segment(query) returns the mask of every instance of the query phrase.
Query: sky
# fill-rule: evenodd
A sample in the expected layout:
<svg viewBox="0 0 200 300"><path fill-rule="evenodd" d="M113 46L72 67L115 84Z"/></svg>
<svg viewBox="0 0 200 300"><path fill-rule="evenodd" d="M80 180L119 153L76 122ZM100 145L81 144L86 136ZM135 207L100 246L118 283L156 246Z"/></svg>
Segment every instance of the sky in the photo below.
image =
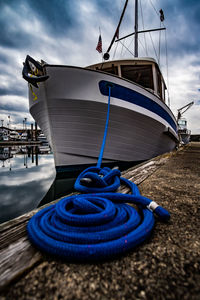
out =
<svg viewBox="0 0 200 300"><path fill-rule="evenodd" d="M100 27L104 52L107 50L119 20L125 0L16 0L0 0L0 120L4 120L2 125L7 126L10 117L10 128L22 128L24 117L29 125L35 121L29 113L27 84L22 77L22 67L27 54L39 61L42 59L50 64L72 65L84 67L88 65L97 63L102 61L102 56L96 50ZM159 59L162 72L165 78L168 89L171 109L176 117L178 109L192 101L196 103L183 115L188 121L188 128L192 130L192 134L200 134L200 4L200 0L139 0L139 30L160 27L159 12L160 8L164 11L165 19L163 26L167 27L166 31L139 35L139 56L150 56ZM133 58L132 54L134 49L133 38L131 37L120 43L115 43L111 52L111 59L126 58ZM121 37L134 31L134 1L130 0L119 33Z"/></svg>

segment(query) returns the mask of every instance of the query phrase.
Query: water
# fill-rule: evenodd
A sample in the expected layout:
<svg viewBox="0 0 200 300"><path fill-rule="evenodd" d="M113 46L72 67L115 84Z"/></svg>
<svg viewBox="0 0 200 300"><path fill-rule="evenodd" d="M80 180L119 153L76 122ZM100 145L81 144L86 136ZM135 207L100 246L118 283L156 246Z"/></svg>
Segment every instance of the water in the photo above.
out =
<svg viewBox="0 0 200 300"><path fill-rule="evenodd" d="M74 182L81 170L70 172L56 173L53 155L48 145L43 145L41 146L22 146L0 147L0 223L2 223L17 217L45 204L68 194L73 191ZM118 164L121 171L137 164L133 162L128 164L126 163ZM114 168L115 164L114 164L109 166Z"/></svg>
<svg viewBox="0 0 200 300"><path fill-rule="evenodd" d="M65 194L72 189L74 179L70 177L66 179L62 178L57 178L54 163L53 155L51 152L49 147L45 145L46 146L24 146L0 147L0 219L0 223L10 220L32 210Z"/></svg>

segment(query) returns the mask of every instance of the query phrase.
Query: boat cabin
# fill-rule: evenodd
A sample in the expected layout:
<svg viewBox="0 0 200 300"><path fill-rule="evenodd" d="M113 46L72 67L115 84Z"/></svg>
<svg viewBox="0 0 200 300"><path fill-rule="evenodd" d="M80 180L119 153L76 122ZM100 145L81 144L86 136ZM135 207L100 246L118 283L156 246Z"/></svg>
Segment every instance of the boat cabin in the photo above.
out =
<svg viewBox="0 0 200 300"><path fill-rule="evenodd" d="M187 129L187 120L184 118L182 118L178 120L178 125L179 129Z"/></svg>
<svg viewBox="0 0 200 300"><path fill-rule="evenodd" d="M166 86L163 77L157 64L155 60L150 58L135 58L130 60L120 60L104 62L86 67L92 70L96 70L104 72L118 76L133 82L143 87L157 96L165 103L165 94Z"/></svg>

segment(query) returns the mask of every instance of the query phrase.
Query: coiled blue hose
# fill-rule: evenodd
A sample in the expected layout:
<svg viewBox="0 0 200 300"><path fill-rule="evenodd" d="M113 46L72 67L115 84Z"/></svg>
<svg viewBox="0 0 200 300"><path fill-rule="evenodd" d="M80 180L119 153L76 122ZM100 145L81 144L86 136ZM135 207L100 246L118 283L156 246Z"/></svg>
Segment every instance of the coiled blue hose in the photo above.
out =
<svg viewBox="0 0 200 300"><path fill-rule="evenodd" d="M28 224L28 234L31 241L40 249L50 254L65 258L71 261L98 261L103 259L107 259L126 252L132 249L145 240L150 234L154 225L154 216L152 211L147 207L153 202L145 197L141 196L136 185L124 178L120 177L120 172L117 170L112 170L108 168L99 168L91 167L86 170L78 177L75 185L78 190L88 193L64 198L57 203L40 211L31 218ZM120 186L120 182L125 184L131 187L132 195L110 192L112 186L115 190ZM90 178L94 176L99 176L96 188L93 180L93 187L87 187L81 184L80 179L84 177ZM167 221L170 216L168 212L159 206L155 210L161 220ZM136 204L138 209L126 204ZM99 193L99 188L103 191Z"/></svg>
<svg viewBox="0 0 200 300"><path fill-rule="evenodd" d="M41 210L31 218L27 226L28 234L30 239L39 249L53 255L64 258L70 261L81 261L85 262L105 260L127 252L143 242L150 235L154 225L154 219L153 210L161 220L165 221L169 220L170 216L168 212L153 201L140 195L138 187L130 181L122 177L120 171L116 169L112 170L109 168L100 168L101 165L108 127L110 99L110 93L111 87L109 89L108 110L103 142L98 161L97 167L91 167L82 172L78 177L75 184L75 189L85 194L83 194L64 198L57 203ZM132 194L122 194L116 192L122 183L130 188ZM131 205L136 205L137 209Z"/></svg>

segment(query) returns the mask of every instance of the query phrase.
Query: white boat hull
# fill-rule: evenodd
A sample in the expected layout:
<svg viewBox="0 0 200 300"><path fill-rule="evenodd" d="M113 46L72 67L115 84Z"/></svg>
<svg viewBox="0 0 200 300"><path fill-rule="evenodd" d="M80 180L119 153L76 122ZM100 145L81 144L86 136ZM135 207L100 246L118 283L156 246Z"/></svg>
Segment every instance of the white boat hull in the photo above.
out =
<svg viewBox="0 0 200 300"><path fill-rule="evenodd" d="M127 80L107 74L82 68L58 66L47 66L45 67L49 80L39 84L39 88L29 88L29 97L30 111L33 117L37 122L50 143L53 150L56 167L89 164L95 164L99 155L104 132L107 110L107 103L108 99L100 85L106 81L114 83L120 90L124 91L124 89L130 93L128 100L120 98L119 94L114 93L114 88L111 92L111 104L108 134L104 154L104 162L122 161L127 162L146 160L174 149L178 138L175 118L169 108L154 95L147 90ZM136 97L142 97L151 102L152 107L156 105L156 109L149 109L135 102L130 98L131 93L135 93Z"/></svg>

